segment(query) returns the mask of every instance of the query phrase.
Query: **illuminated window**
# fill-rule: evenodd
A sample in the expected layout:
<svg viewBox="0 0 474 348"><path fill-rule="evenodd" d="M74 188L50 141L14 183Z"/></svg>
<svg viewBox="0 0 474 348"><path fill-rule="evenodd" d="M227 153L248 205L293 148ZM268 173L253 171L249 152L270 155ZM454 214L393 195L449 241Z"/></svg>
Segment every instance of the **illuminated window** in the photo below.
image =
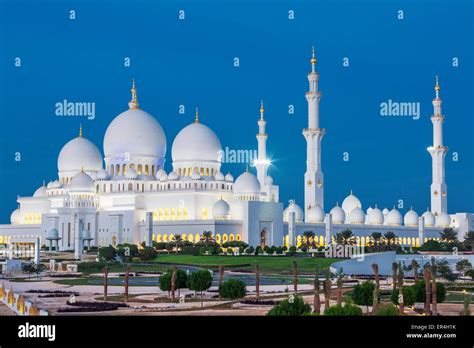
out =
<svg viewBox="0 0 474 348"><path fill-rule="evenodd" d="M127 169L126 164L123 164L122 168L122 172L124 176L126 173L126 167Z"/></svg>
<svg viewBox="0 0 474 348"><path fill-rule="evenodd" d="M207 208L202 208L202 219L205 220L207 219Z"/></svg>
<svg viewBox="0 0 474 348"><path fill-rule="evenodd" d="M147 163L145 166L145 175L148 175L149 173L149 167Z"/></svg>
<svg viewBox="0 0 474 348"><path fill-rule="evenodd" d="M142 165L140 164L138 164L137 169L137 174L142 174Z"/></svg>

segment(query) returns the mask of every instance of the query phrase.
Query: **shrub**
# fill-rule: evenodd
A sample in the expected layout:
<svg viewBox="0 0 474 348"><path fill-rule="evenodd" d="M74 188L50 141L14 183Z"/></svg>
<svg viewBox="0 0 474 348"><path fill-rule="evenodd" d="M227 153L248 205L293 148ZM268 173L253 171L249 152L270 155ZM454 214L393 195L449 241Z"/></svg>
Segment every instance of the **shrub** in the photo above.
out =
<svg viewBox="0 0 474 348"><path fill-rule="evenodd" d="M343 306L339 305L335 305L328 308L324 311L324 315L329 316L362 316L362 309L356 305L349 303L347 303Z"/></svg>
<svg viewBox="0 0 474 348"><path fill-rule="evenodd" d="M399 315L399 311L397 307L395 305L391 304L380 304L378 308L374 315L379 316L397 316Z"/></svg>
<svg viewBox="0 0 474 348"><path fill-rule="evenodd" d="M202 292L210 288L212 284L212 276L210 272L206 270L200 270L190 274L188 278L187 285L190 290L194 290L196 292L200 292L202 297Z"/></svg>
<svg viewBox="0 0 474 348"><path fill-rule="evenodd" d="M114 261L115 259L116 254L116 250L113 246L109 245L109 246L100 248L98 254L99 259L105 261Z"/></svg>
<svg viewBox="0 0 474 348"><path fill-rule="evenodd" d="M246 253L250 255L253 254L254 254L255 250L253 246L251 246L246 249Z"/></svg>
<svg viewBox="0 0 474 348"><path fill-rule="evenodd" d="M289 253L292 254L296 253L297 249L296 246L292 245L294 246L290 246L290 248L288 250Z"/></svg>
<svg viewBox="0 0 474 348"><path fill-rule="evenodd" d="M222 244L221 246L224 248L233 247L231 248L236 248L244 247L244 249L248 247L248 244L242 241L238 241L234 240L235 241L228 241Z"/></svg>
<svg viewBox="0 0 474 348"><path fill-rule="evenodd" d="M125 243L126 244L119 244L117 247L116 252L118 256L123 260L121 261L129 262L131 261L134 256L135 258L139 254L137 245Z"/></svg>
<svg viewBox="0 0 474 348"><path fill-rule="evenodd" d="M471 277L472 280L474 280L474 269L472 269L468 271L465 273L465 276Z"/></svg>
<svg viewBox="0 0 474 348"><path fill-rule="evenodd" d="M200 248L199 247L191 246L185 246L181 248L181 253L184 254L189 255L198 256L200 252Z"/></svg>
<svg viewBox="0 0 474 348"><path fill-rule="evenodd" d="M222 298L233 299L231 300L242 298L246 296L246 284L242 281L238 279L229 279L222 284L219 290L219 294L220 294Z"/></svg>
<svg viewBox="0 0 474 348"><path fill-rule="evenodd" d="M159 278L159 286L162 291L171 291L171 289L172 269L168 269L166 273L162 274ZM188 287L187 286L187 279L188 277L185 271L181 269L177 269L176 279L175 286L175 290Z"/></svg>
<svg viewBox="0 0 474 348"><path fill-rule="evenodd" d="M157 253L155 249L153 247L145 246L144 248L139 251L139 256L140 260L145 261L153 260L156 257Z"/></svg>
<svg viewBox="0 0 474 348"><path fill-rule="evenodd" d="M283 248L281 247L277 247L276 249L276 253L277 255L281 255L283 252Z"/></svg>
<svg viewBox="0 0 474 348"><path fill-rule="evenodd" d="M159 242L153 241L152 243L153 247L157 250L165 250L166 248L167 243L163 242Z"/></svg>
<svg viewBox="0 0 474 348"><path fill-rule="evenodd" d="M420 302L424 303L426 298L425 286L425 282L424 280L420 280L414 285L413 286L415 293L416 298L416 302ZM446 295L446 289L444 284L438 282L436 283L437 289L437 303L441 303L444 302Z"/></svg>
<svg viewBox="0 0 474 348"><path fill-rule="evenodd" d="M80 262L78 265L78 270L79 272L88 273L102 272L103 268L107 266L109 264L108 263L104 261L94 262L96 261L92 262Z"/></svg>
<svg viewBox="0 0 474 348"><path fill-rule="evenodd" d="M362 283L355 285L352 292L351 293L351 297L355 304L369 306L373 304L373 293L375 289L375 283L374 283L370 281L366 281Z"/></svg>
<svg viewBox="0 0 474 348"><path fill-rule="evenodd" d="M269 316L300 316L312 313L311 312L311 306L308 304L306 304L301 296L295 296L292 302L288 299L283 300L272 308L266 315Z"/></svg>
<svg viewBox="0 0 474 348"><path fill-rule="evenodd" d="M443 246L442 245L439 241L433 240L428 240L420 247L420 251L441 251L443 250Z"/></svg>
<svg viewBox="0 0 474 348"><path fill-rule="evenodd" d="M409 286L411 287L403 287L403 302L405 306L412 306L416 301L416 297L415 290L413 286ZM399 289L397 288L392 292L391 296L391 300L393 304L398 305L399 303L398 304Z"/></svg>
<svg viewBox="0 0 474 348"><path fill-rule="evenodd" d="M261 246L257 246L255 249L255 255L258 255L262 253L262 249Z"/></svg>

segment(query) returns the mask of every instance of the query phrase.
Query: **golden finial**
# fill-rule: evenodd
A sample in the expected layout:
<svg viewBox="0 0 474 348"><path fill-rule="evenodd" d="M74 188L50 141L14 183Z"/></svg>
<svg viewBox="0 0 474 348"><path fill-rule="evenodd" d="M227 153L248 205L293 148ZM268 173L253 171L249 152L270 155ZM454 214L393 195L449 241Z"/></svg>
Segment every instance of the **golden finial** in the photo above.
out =
<svg viewBox="0 0 474 348"><path fill-rule="evenodd" d="M79 135L80 139L81 138L83 137L83 133L82 124L80 124Z"/></svg>
<svg viewBox="0 0 474 348"><path fill-rule="evenodd" d="M313 45L312 47L312 53L311 64L314 65L316 64L315 52L314 47Z"/></svg>
<svg viewBox="0 0 474 348"><path fill-rule="evenodd" d="M350 195L353 195L353 192L351 188L350 193Z"/></svg>
<svg viewBox="0 0 474 348"><path fill-rule="evenodd" d="M196 107L195 116L195 123L199 123L199 116L198 107Z"/></svg>
<svg viewBox="0 0 474 348"><path fill-rule="evenodd" d="M138 109L138 105L136 89L135 84L135 79L133 79L132 82L132 87L131 91L132 95L132 99L129 104L130 109Z"/></svg>
<svg viewBox="0 0 474 348"><path fill-rule="evenodd" d="M436 76L436 81L435 90L438 91L440 90L439 82L439 78L437 74Z"/></svg>
<svg viewBox="0 0 474 348"><path fill-rule="evenodd" d="M264 107L263 100L261 100L261 102L260 113L263 114L265 110L264 111Z"/></svg>

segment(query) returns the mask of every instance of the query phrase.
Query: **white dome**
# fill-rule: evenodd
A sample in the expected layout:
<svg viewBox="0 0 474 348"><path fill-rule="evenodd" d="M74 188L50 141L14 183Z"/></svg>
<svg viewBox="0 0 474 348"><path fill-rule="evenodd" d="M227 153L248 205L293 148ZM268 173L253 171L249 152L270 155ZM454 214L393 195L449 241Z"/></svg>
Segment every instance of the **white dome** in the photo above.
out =
<svg viewBox="0 0 474 348"><path fill-rule="evenodd" d="M60 172L73 172L73 174L69 173L71 176L82 170L89 172L97 171L102 169L102 156L96 145L89 140L81 136L79 136L71 140L63 146L58 157L58 171ZM64 175L68 176L67 173Z"/></svg>
<svg viewBox="0 0 474 348"><path fill-rule="evenodd" d="M48 189L52 188L52 186L53 182L51 180L49 183L48 181L47 188Z"/></svg>
<svg viewBox="0 0 474 348"><path fill-rule="evenodd" d="M331 209L330 213L332 218L332 222L337 224L341 224L345 222L346 215L345 214L344 210L338 205L335 206L335 207Z"/></svg>
<svg viewBox="0 0 474 348"><path fill-rule="evenodd" d="M164 181L168 180L168 176L166 172L162 169L159 169L156 174L156 179L158 179L160 181Z"/></svg>
<svg viewBox="0 0 474 348"><path fill-rule="evenodd" d="M365 214L363 210L361 208L357 207L351 210L349 217L349 220L351 224L363 224L365 221Z"/></svg>
<svg viewBox="0 0 474 348"><path fill-rule="evenodd" d="M390 211L386 208L384 208L383 211L382 210L384 216L386 216L389 212Z"/></svg>
<svg viewBox="0 0 474 348"><path fill-rule="evenodd" d="M129 167L126 171L125 176L127 180L133 180L137 179L137 173L134 168Z"/></svg>
<svg viewBox="0 0 474 348"><path fill-rule="evenodd" d="M273 185L273 179L272 177L267 175L268 176L266 176L264 181L265 185Z"/></svg>
<svg viewBox="0 0 474 348"><path fill-rule="evenodd" d="M113 157L117 156L122 157L126 154L133 155L156 157L160 159L164 159L166 152L166 136L159 122L153 116L141 109L129 109L120 114L111 122L106 131L104 138L104 152L106 157Z"/></svg>
<svg viewBox="0 0 474 348"><path fill-rule="evenodd" d="M435 225L438 227L447 227L451 225L451 219L449 215L445 212L443 212L436 216L435 223Z"/></svg>
<svg viewBox="0 0 474 348"><path fill-rule="evenodd" d="M324 221L324 217L325 217L324 211L319 204L316 204L308 210L306 218L307 223L308 222L314 222L319 223Z"/></svg>
<svg viewBox="0 0 474 348"><path fill-rule="evenodd" d="M234 180L233 176L229 173L225 175L225 181L228 182L233 182Z"/></svg>
<svg viewBox="0 0 474 348"><path fill-rule="evenodd" d="M202 177L201 176L197 171L194 171L191 175L191 179L194 180L198 180Z"/></svg>
<svg viewBox="0 0 474 348"><path fill-rule="evenodd" d="M384 217L383 213L380 209L376 208L373 208L368 215L368 223L372 225L382 225L384 221Z"/></svg>
<svg viewBox="0 0 474 348"><path fill-rule="evenodd" d="M220 171L216 173L215 176L215 180L218 181L224 181L225 179L224 175Z"/></svg>
<svg viewBox="0 0 474 348"><path fill-rule="evenodd" d="M53 228L48 231L48 235L46 239L51 240L59 239L59 233L57 229L55 228Z"/></svg>
<svg viewBox="0 0 474 348"><path fill-rule="evenodd" d="M53 189L61 188L62 186L62 184L57 180L56 180L52 182L51 187Z"/></svg>
<svg viewBox="0 0 474 348"><path fill-rule="evenodd" d="M369 213L374 209L370 206L367 210L366 213L367 215L371 214Z"/></svg>
<svg viewBox="0 0 474 348"><path fill-rule="evenodd" d="M222 199L220 199L214 204L213 209L213 215L214 219L227 219L230 215L230 207L228 203Z"/></svg>
<svg viewBox="0 0 474 348"><path fill-rule="evenodd" d="M181 130L175 138L172 147L172 159L173 163L183 161L183 162L194 161L202 161L220 163L221 161L222 149L220 141L216 134L208 127L198 122L194 122Z"/></svg>
<svg viewBox="0 0 474 348"><path fill-rule="evenodd" d="M428 210L424 213L423 214L424 222L425 226L432 227L435 225L435 215Z"/></svg>
<svg viewBox="0 0 474 348"><path fill-rule="evenodd" d="M97 175L97 179L100 180L107 180L108 178L108 172L104 169L102 169L98 171Z"/></svg>
<svg viewBox="0 0 474 348"><path fill-rule="evenodd" d="M405 214L404 219L404 225L409 226L418 226L418 214L412 209L411 209Z"/></svg>
<svg viewBox="0 0 474 348"><path fill-rule="evenodd" d="M41 186L34 192L33 197L46 197L46 194L47 188L44 184Z"/></svg>
<svg viewBox="0 0 474 348"><path fill-rule="evenodd" d="M17 208L12 213L10 217L11 224L20 224L21 221L20 216L20 210L21 209Z"/></svg>
<svg viewBox="0 0 474 348"><path fill-rule="evenodd" d="M83 172L81 172L74 176L71 181L67 187L68 188L70 192L94 192L94 182L92 178L87 174Z"/></svg>
<svg viewBox="0 0 474 348"><path fill-rule="evenodd" d="M342 204L342 209L345 211L346 215L350 214L353 209L357 208L361 208L362 206L360 201L356 196L352 194L352 190L350 194L350 195L345 198Z"/></svg>
<svg viewBox="0 0 474 348"><path fill-rule="evenodd" d="M302 222L303 220L303 210L297 204L293 202L284 210L283 214L283 218L285 222L288 222L289 220L289 214L292 212L296 213L295 214L295 221L298 222Z"/></svg>
<svg viewBox="0 0 474 348"><path fill-rule="evenodd" d="M260 193L261 188L258 180L256 176L249 172L244 172L237 178L234 184L233 190L235 194L256 194Z"/></svg>
<svg viewBox="0 0 474 348"><path fill-rule="evenodd" d="M400 212L394 208L391 210L390 210L386 217L387 226L388 225L401 225L403 220L402 216Z"/></svg>
<svg viewBox="0 0 474 348"><path fill-rule="evenodd" d="M174 171L170 172L168 176L168 180L173 181L173 180L177 180L179 179L179 175L175 172Z"/></svg>

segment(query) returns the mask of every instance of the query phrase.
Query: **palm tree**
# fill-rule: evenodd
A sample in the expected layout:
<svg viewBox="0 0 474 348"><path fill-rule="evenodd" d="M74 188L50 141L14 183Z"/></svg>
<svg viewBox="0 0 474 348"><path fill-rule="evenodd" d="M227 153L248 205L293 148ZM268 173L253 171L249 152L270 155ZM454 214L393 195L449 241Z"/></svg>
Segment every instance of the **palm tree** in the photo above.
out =
<svg viewBox="0 0 474 348"><path fill-rule="evenodd" d="M325 303L325 311L330 305L330 301L331 281L331 274L329 268L326 271L326 278L323 284L324 295Z"/></svg>
<svg viewBox="0 0 474 348"><path fill-rule="evenodd" d="M374 244L374 248L377 249L382 239L382 234L379 232L374 232L371 234L371 238L373 239Z"/></svg>
<svg viewBox="0 0 474 348"><path fill-rule="evenodd" d="M215 241L212 235L212 232L210 231L204 231L202 234L201 239L200 241L206 246L210 245L208 244L213 244Z"/></svg>
<svg viewBox="0 0 474 348"><path fill-rule="evenodd" d="M396 289L397 285L397 278L398 264L397 262L393 262L392 265L392 290L394 291Z"/></svg>
<svg viewBox="0 0 474 348"><path fill-rule="evenodd" d="M218 280L218 286L219 300L223 299L221 297L220 291L222 284L224 272L224 267L223 265L219 265Z"/></svg>
<svg viewBox="0 0 474 348"><path fill-rule="evenodd" d="M432 301L431 299L432 305L432 315L437 315L437 287L436 280L437 266L434 258L433 256L431 264L432 290Z"/></svg>
<svg viewBox="0 0 474 348"><path fill-rule="evenodd" d="M298 282L297 264L297 262L293 260L292 264L293 272L293 276L294 292L295 296L297 294Z"/></svg>
<svg viewBox="0 0 474 348"><path fill-rule="evenodd" d="M464 237L464 244L467 246L465 247L470 247L473 252L474 250L474 231L468 231Z"/></svg>
<svg viewBox="0 0 474 348"><path fill-rule="evenodd" d="M431 273L429 265L425 265L424 270L425 291L425 299L424 310L426 315L431 315L430 303L431 301Z"/></svg>
<svg viewBox="0 0 474 348"><path fill-rule="evenodd" d="M316 269L316 270L314 282L314 296L313 300L314 308L313 312L319 314L320 314L321 307L320 296L320 282L319 278L320 268L319 263Z"/></svg>
<svg viewBox="0 0 474 348"><path fill-rule="evenodd" d="M175 245L176 251L177 254L178 252L179 246L182 242L183 240L181 236L181 234L174 234L171 242Z"/></svg>
<svg viewBox="0 0 474 348"><path fill-rule="evenodd" d="M393 244L395 244L394 242L397 237L392 231L389 231L384 234L384 238L385 238L389 247Z"/></svg>
<svg viewBox="0 0 474 348"><path fill-rule="evenodd" d="M378 308L379 296L379 269L377 264L375 263L373 264L372 265L372 269L374 273L375 282L376 284L373 295L373 308L372 312L374 313L376 312Z"/></svg>
<svg viewBox="0 0 474 348"><path fill-rule="evenodd" d="M457 233L455 232L453 228L444 228L442 232L440 232L440 237L442 241L444 241L448 243L456 242L458 241L457 237Z"/></svg>
<svg viewBox="0 0 474 348"><path fill-rule="evenodd" d="M398 279L399 299L399 310L401 315L405 314L404 313L404 303L403 292L404 276L404 272L402 267L399 267Z"/></svg>
<svg viewBox="0 0 474 348"><path fill-rule="evenodd" d="M312 231L304 231L303 234L302 242L302 246L306 247L309 251L309 249L315 247L315 243L316 244L314 239L315 237L315 233Z"/></svg>
<svg viewBox="0 0 474 348"><path fill-rule="evenodd" d="M124 283L125 287L124 292L124 296L125 302L128 302L128 296L129 278L129 273L130 267L129 265L125 265L125 281Z"/></svg>
<svg viewBox="0 0 474 348"><path fill-rule="evenodd" d="M171 286L171 288L172 300L175 301L175 291L177 272L177 268L175 265L172 269Z"/></svg>
<svg viewBox="0 0 474 348"><path fill-rule="evenodd" d="M105 266L103 270L104 272L104 301L107 301L108 289L108 272L109 270L107 266Z"/></svg>
<svg viewBox="0 0 474 348"><path fill-rule="evenodd" d="M343 275L342 271L341 271L338 276L337 281L337 305L342 305L342 293L343 279Z"/></svg>
<svg viewBox="0 0 474 348"><path fill-rule="evenodd" d="M415 283L418 282L419 278L418 270L419 266L419 265L415 259L413 259L411 263L413 271L414 279Z"/></svg>
<svg viewBox="0 0 474 348"><path fill-rule="evenodd" d="M352 245L355 243L354 236L351 230L350 229L346 229L336 234L335 238L337 244L348 245Z"/></svg>
<svg viewBox="0 0 474 348"><path fill-rule="evenodd" d="M257 300L259 300L260 294L260 279L259 266L256 262L255 267L255 274L256 290L256 294Z"/></svg>

